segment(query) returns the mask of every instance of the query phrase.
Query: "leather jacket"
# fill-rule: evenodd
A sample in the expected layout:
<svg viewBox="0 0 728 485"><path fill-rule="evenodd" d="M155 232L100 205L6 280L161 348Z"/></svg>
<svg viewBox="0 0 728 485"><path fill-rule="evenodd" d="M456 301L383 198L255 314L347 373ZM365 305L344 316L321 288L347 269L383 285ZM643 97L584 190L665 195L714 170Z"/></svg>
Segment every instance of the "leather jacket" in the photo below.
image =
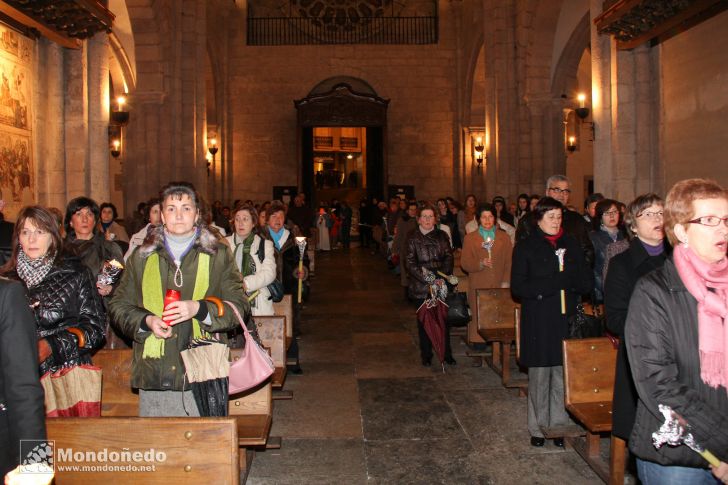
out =
<svg viewBox="0 0 728 485"><path fill-rule="evenodd" d="M406 244L406 267L409 277L408 295L412 299L424 299L429 297L429 284L425 278L423 268L428 270L435 274L439 271L447 275L452 273L454 261L449 239L445 232L436 228L424 235L418 226L412 232ZM442 277L436 275L436 279Z"/></svg>
<svg viewBox="0 0 728 485"><path fill-rule="evenodd" d="M64 367L91 363L91 354L104 345L106 315L101 299L86 267L76 258L66 257L53 266L42 282L27 290L28 301L37 323L37 337L46 339L51 349L51 354L40 366L40 375L50 371L54 372ZM77 336L65 330L71 327L78 328L84 333L85 345L79 349Z"/></svg>

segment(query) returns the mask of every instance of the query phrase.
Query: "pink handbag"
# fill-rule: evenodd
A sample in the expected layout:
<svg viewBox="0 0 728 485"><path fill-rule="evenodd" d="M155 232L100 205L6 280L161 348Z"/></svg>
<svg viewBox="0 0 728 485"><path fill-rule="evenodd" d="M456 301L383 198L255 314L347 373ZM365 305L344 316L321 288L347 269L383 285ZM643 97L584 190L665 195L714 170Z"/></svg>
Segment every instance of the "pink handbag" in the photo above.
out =
<svg viewBox="0 0 728 485"><path fill-rule="evenodd" d="M274 363L268 353L258 345L249 332L235 305L228 301L224 302L233 309L243 329L245 341L245 346L241 354L239 359L231 363L229 377L229 393L230 395L242 392L258 385L267 379L274 373L275 367Z"/></svg>

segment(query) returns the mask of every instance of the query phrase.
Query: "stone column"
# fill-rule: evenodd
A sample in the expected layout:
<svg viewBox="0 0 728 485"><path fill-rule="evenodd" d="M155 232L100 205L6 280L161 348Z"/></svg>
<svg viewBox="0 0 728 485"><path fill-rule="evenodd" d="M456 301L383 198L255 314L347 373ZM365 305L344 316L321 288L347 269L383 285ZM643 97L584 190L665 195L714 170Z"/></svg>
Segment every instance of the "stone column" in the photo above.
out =
<svg viewBox="0 0 728 485"><path fill-rule="evenodd" d="M79 50L65 49L64 54L64 68L66 85L64 101L65 108L63 112L64 124L65 165L67 198L71 199L78 196L88 196L90 183L88 167L89 166L88 137L89 130L88 119L89 98L88 87L87 51L88 43L84 42Z"/></svg>
<svg viewBox="0 0 728 485"><path fill-rule="evenodd" d="M64 76L63 48L41 37L36 43L35 69L37 73L33 94L34 118L33 134L34 144L34 158L37 169L37 190L36 199L38 203L63 209L66 204L66 178L64 148Z"/></svg>
<svg viewBox="0 0 728 485"><path fill-rule="evenodd" d="M109 172L110 154L108 136L109 114L109 45L108 36L102 32L86 41L88 60L88 155L88 176L89 184L87 193L93 199L99 203L110 200L110 181Z"/></svg>

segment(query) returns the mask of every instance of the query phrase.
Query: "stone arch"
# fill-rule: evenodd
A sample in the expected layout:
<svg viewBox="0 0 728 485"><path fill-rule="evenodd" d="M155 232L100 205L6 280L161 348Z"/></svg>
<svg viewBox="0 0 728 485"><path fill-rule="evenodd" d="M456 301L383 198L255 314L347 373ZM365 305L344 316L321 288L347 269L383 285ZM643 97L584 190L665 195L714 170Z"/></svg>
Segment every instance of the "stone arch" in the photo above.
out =
<svg viewBox="0 0 728 485"><path fill-rule="evenodd" d="M351 91L363 95L378 96L376 90L366 81L360 78L349 76L334 76L324 80L315 85L313 89L309 92L309 96L319 95L327 93L333 90L338 85L343 84L348 85Z"/></svg>
<svg viewBox="0 0 728 485"><path fill-rule="evenodd" d="M570 96L573 92L576 84L576 77L578 66L585 49L588 49L590 45L590 33L589 12L587 11L575 28L566 44L556 65L550 91L554 97Z"/></svg>
<svg viewBox="0 0 728 485"><path fill-rule="evenodd" d="M484 43L484 34L482 30L477 33L479 34L471 46L468 53L466 70L465 87L463 97L463 119L466 124L472 124L473 92L476 81L476 69L478 68L481 57L485 48Z"/></svg>

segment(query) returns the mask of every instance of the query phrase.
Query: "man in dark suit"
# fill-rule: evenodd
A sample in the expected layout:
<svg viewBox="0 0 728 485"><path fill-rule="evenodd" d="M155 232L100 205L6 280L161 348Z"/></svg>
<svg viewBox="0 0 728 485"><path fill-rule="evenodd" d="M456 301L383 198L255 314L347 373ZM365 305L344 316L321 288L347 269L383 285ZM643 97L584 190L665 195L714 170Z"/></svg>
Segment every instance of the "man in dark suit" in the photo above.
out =
<svg viewBox="0 0 728 485"><path fill-rule="evenodd" d="M20 457L20 440L46 440L44 401L44 394L39 380L36 324L28 304L22 284L0 278L0 478L19 466L24 457Z"/></svg>

